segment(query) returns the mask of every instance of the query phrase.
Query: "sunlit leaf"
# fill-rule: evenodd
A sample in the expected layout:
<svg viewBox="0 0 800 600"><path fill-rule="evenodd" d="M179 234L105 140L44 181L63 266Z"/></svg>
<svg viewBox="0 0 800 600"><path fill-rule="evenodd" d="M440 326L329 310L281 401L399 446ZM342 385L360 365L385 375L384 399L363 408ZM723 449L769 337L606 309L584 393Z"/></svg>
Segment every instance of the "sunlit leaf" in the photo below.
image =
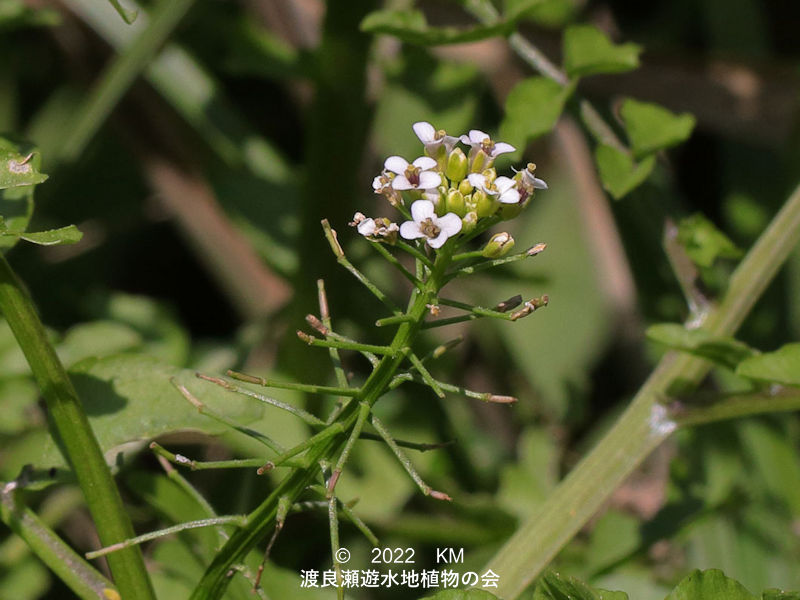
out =
<svg viewBox="0 0 800 600"><path fill-rule="evenodd" d="M572 0L505 0L504 7L504 15L507 20L527 19L548 27L561 28L565 25L574 17L578 10L578 3Z"/></svg>
<svg viewBox="0 0 800 600"><path fill-rule="evenodd" d="M472 42L509 33L513 27L513 23L503 22L487 26L476 26L468 28L446 27L430 27L423 13L415 10L378 10L367 15L361 23L360 29L365 32L377 34L386 34L394 36L407 43L428 46Z"/></svg>
<svg viewBox="0 0 800 600"><path fill-rule="evenodd" d="M638 56L642 48L635 43L615 44L601 31L592 25L575 25L569 27L564 34L563 48L564 58L564 69L570 77L577 77L601 73L617 73L629 71L638 68L639 64Z"/></svg>
<svg viewBox="0 0 800 600"><path fill-rule="evenodd" d="M500 128L500 139L515 146L520 154L529 141L549 132L555 125L562 112L566 101L574 90L574 85L563 86L545 77L531 77L520 82L508 93L505 105L505 116Z"/></svg>
<svg viewBox="0 0 800 600"><path fill-rule="evenodd" d="M38 171L38 160L34 160L37 154L32 151L27 153L19 146L0 137L0 190L17 187L35 185L47 180L47 176Z"/></svg>
<svg viewBox="0 0 800 600"><path fill-rule="evenodd" d="M24 240L40 245L51 246L49 245L72 244L79 242L83 236L82 232L74 225L69 225L58 229L36 232L26 232L15 235Z"/></svg>
<svg viewBox="0 0 800 600"><path fill-rule="evenodd" d="M655 156L645 157L641 162L635 163L632 157L617 149L600 143L596 148L594 154L603 187L616 199L622 198L644 182L652 171L655 165Z"/></svg>
<svg viewBox="0 0 800 600"><path fill-rule="evenodd" d="M70 375L103 451L107 451L127 442L148 440L171 431L194 430L216 435L230 429L199 412L172 386L171 377L185 386L202 402L216 411L245 424L262 414L262 405L254 401L226 391L218 386L197 379L193 370L175 368L149 356L124 354L103 358L89 358L70 368ZM63 460L52 442L47 442L37 466L62 466Z"/></svg>
<svg viewBox="0 0 800 600"><path fill-rule="evenodd" d="M748 358L740 363L736 370L737 375L752 379L792 386L800 386L800 343L791 343L785 345L773 352L768 352Z"/></svg>
<svg viewBox="0 0 800 600"><path fill-rule="evenodd" d="M689 138L695 125L695 119L691 114L685 113L676 115L667 109L657 104L642 102L628 98L622 104L620 112L635 157L640 158L647 155L683 142Z"/></svg>
<svg viewBox="0 0 800 600"><path fill-rule="evenodd" d="M672 349L683 351L711 360L730 369L735 369L742 361L758 354L758 352L744 343L729 337L716 337L702 329L688 329L682 325L673 323L663 323L650 326L646 332L647 337L654 341L665 345Z"/></svg>
<svg viewBox="0 0 800 600"><path fill-rule="evenodd" d="M665 600L756 600L755 596L735 580L725 576L722 571L714 569L703 571L695 570L680 582Z"/></svg>
<svg viewBox="0 0 800 600"><path fill-rule="evenodd" d="M550 571L541 578L534 594L534 600L628 600L628 596L623 592L601 590L592 587L575 578Z"/></svg>

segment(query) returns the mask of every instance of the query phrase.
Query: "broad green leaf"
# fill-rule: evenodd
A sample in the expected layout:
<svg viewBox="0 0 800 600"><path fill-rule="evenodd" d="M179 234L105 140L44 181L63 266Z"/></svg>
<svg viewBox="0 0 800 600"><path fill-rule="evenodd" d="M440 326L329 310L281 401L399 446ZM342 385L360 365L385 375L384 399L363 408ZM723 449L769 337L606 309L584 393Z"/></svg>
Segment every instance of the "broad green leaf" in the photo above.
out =
<svg viewBox="0 0 800 600"><path fill-rule="evenodd" d="M124 354L103 358L89 358L70 368L70 375L102 449L106 452L126 442L144 441L172 431L195 430L216 435L230 429L199 412L172 386L171 378L184 385L202 402L212 409L242 423L250 422L261 415L263 406L256 401L228 392L213 384L198 380L193 370L176 368L149 356L130 354ZM37 466L62 466L63 460L53 443L48 441Z"/></svg>
<svg viewBox="0 0 800 600"><path fill-rule="evenodd" d="M752 594L738 582L725 576L722 571L714 569L703 571L695 570L680 582L665 600L756 600L756 597Z"/></svg>
<svg viewBox="0 0 800 600"><path fill-rule="evenodd" d="M746 344L729 337L715 337L702 329L695 329L691 330L679 324L671 323L663 323L650 326L646 332L646 336L653 341L666 345L670 348L690 353L713 361L730 369L734 369L744 360L758 354L757 350L751 348Z"/></svg>
<svg viewBox="0 0 800 600"><path fill-rule="evenodd" d="M800 343L789 343L775 351L753 356L741 362L736 370L736 374L750 379L793 386L800 386Z"/></svg>
<svg viewBox="0 0 800 600"><path fill-rule="evenodd" d="M739 259L743 253L734 243L709 220L699 212L689 217L682 219L678 226L678 242L684 247L689 258L700 267L710 267L719 258Z"/></svg>
<svg viewBox="0 0 800 600"><path fill-rule="evenodd" d="M620 112L635 157L640 158L663 149L671 147L687 140L691 134L696 122L694 116L688 113L676 114L657 104L642 102L628 98L623 102Z"/></svg>
<svg viewBox="0 0 800 600"><path fill-rule="evenodd" d="M753 419L744 421L738 428L744 454L752 461L754 474L749 480L752 484L775 498L779 498L784 501L793 515L800 516L800 486L793 483L800 481L800 461L791 435L787 435L786 430L778 424L766 421Z"/></svg>
<svg viewBox="0 0 800 600"><path fill-rule="evenodd" d="M0 190L24 186L36 185L46 180L47 176L39 172L35 152L22 153L19 147L6 140L0 138Z"/></svg>
<svg viewBox="0 0 800 600"><path fill-rule="evenodd" d="M130 25L135 21L138 15L138 9L132 8L127 8L123 6L120 0L109 0L110 3L125 22Z"/></svg>
<svg viewBox="0 0 800 600"><path fill-rule="evenodd" d="M547 27L562 28L574 17L578 10L578 3L573 0L505 0L504 7L504 16L508 20L528 19Z"/></svg>
<svg viewBox="0 0 800 600"><path fill-rule="evenodd" d="M360 24L361 31L377 34L386 34L394 36L407 43L428 46L472 42L509 33L513 27L513 23L503 22L488 26L477 26L464 29L453 27L433 27L429 26L423 13L415 10L378 10L367 15Z"/></svg>
<svg viewBox="0 0 800 600"><path fill-rule="evenodd" d="M24 240L40 245L46 246L64 244L73 244L79 242L83 236L82 232L74 225L70 225L62 228L38 232L26 232L18 234L12 234Z"/></svg>
<svg viewBox="0 0 800 600"><path fill-rule="evenodd" d="M575 89L574 83L564 87L546 77L531 77L520 82L509 92L505 104L505 116L500 127L500 139L511 144L517 148L517 154L521 154L525 146L529 141L549 132L555 125L562 112L566 101Z"/></svg>
<svg viewBox="0 0 800 600"><path fill-rule="evenodd" d="M655 156L645 157L641 162L637 163L628 155L621 151L601 143L596 148L594 154L603 187L616 199L620 199L644 182L652 171L655 165Z"/></svg>
<svg viewBox="0 0 800 600"><path fill-rule="evenodd" d="M550 433L543 429L530 427L522 433L517 444L517 454L519 458L517 463L505 465L500 473L500 484L496 497L501 506L521 519L531 514L537 504L542 503L558 481L558 473L559 455L557 444Z"/></svg>
<svg viewBox="0 0 800 600"><path fill-rule="evenodd" d="M533 597L534 600L628 600L628 596L623 592L601 590L592 587L575 578L550 571L540 579Z"/></svg>
<svg viewBox="0 0 800 600"><path fill-rule="evenodd" d="M468 590L443 590L431 596L425 596L419 600L499 600L496 596L486 591L477 589L472 589Z"/></svg>
<svg viewBox="0 0 800 600"><path fill-rule="evenodd" d="M602 73L619 73L628 71L638 68L641 47L633 43L627 43L619 45L614 44L603 32L591 25L572 25L565 31L563 44L564 68L570 78Z"/></svg>

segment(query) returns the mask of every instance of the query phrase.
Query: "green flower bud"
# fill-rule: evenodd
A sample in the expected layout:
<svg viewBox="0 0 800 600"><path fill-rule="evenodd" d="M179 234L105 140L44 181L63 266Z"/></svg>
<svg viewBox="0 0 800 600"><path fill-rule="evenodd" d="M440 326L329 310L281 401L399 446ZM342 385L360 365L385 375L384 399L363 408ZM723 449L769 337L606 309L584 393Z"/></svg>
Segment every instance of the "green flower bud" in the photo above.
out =
<svg viewBox="0 0 800 600"><path fill-rule="evenodd" d="M467 212L467 206L463 195L458 190L452 189L447 193L446 206L446 211L454 213L461 217L465 216Z"/></svg>
<svg viewBox="0 0 800 600"><path fill-rule="evenodd" d="M468 169L468 160L463 151L459 148L455 148L448 157L445 171L445 175L453 182L460 182L466 177Z"/></svg>
<svg viewBox="0 0 800 600"><path fill-rule="evenodd" d="M485 246L482 252L482 256L489 258L499 258L507 254L514 246L515 242L512 236L506 232L495 234Z"/></svg>
<svg viewBox="0 0 800 600"><path fill-rule="evenodd" d="M482 150L478 149L476 152L474 148L470 153L472 157L472 162L470 166L470 172L476 173L480 173L486 169L490 168L494 161Z"/></svg>
<svg viewBox="0 0 800 600"><path fill-rule="evenodd" d="M487 217L493 215L497 210L499 206L499 202L493 197L487 195L481 190L476 190L473 194L473 201L479 218Z"/></svg>
<svg viewBox="0 0 800 600"><path fill-rule="evenodd" d="M462 227L461 234L468 234L472 232L475 228L477 224L478 218L477 214L473 211L467 213L462 219Z"/></svg>
<svg viewBox="0 0 800 600"><path fill-rule="evenodd" d="M462 195L466 196L472 193L474 188L471 184L468 179L463 179L458 186L458 190Z"/></svg>
<svg viewBox="0 0 800 600"><path fill-rule="evenodd" d="M503 220L509 220L517 217L521 213L525 206L522 202L514 204L503 204L500 210L500 215Z"/></svg>

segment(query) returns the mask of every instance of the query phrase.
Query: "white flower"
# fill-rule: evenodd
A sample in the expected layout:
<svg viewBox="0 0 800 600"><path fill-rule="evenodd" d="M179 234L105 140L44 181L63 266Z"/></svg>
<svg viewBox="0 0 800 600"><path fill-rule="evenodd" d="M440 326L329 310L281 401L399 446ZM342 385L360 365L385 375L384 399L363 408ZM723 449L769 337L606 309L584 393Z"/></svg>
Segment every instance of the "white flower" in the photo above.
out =
<svg viewBox="0 0 800 600"><path fill-rule="evenodd" d="M444 130L436 130L429 122L417 122L411 127L419 139L424 145L429 154L433 155L437 147L444 143L447 153L451 152L456 143L460 140L458 137L447 135Z"/></svg>
<svg viewBox="0 0 800 600"><path fill-rule="evenodd" d="M437 173L431 170L437 166L437 162L433 159L429 157L419 157L410 164L406 160L399 156L392 156L387 158L384 164L386 169L396 174L392 182L392 187L396 190L426 190L438 187L441 183L441 176Z"/></svg>
<svg viewBox="0 0 800 600"><path fill-rule="evenodd" d="M470 130L468 135L462 135L460 139L465 144L469 145L474 149L479 149L484 151L490 158L494 159L500 154L512 152L516 150L512 145L502 142L496 142L492 141L489 135L482 131L478 130Z"/></svg>
<svg viewBox="0 0 800 600"><path fill-rule="evenodd" d="M350 225L356 227L359 234L366 237L375 239L382 238L393 244L396 239L397 233L399 229L396 223L391 222L386 218L368 218L360 212L356 212Z"/></svg>
<svg viewBox="0 0 800 600"><path fill-rule="evenodd" d="M436 216L433 203L427 200L417 200L411 206L412 221L406 221L400 227L400 235L406 239L426 238L426 243L433 248L439 249L448 238L457 234L462 229L462 222L460 217L454 213L448 213L441 217Z"/></svg>
<svg viewBox="0 0 800 600"><path fill-rule="evenodd" d="M471 185L484 191L487 195L496 196L501 203L510 204L517 204L520 200L520 194L516 187L516 183L513 179L503 176L498 177L492 182L488 182L484 175L476 173L472 173L468 175L468 179Z"/></svg>
<svg viewBox="0 0 800 600"><path fill-rule="evenodd" d="M515 172L522 172L522 182L524 185L533 189L548 189L548 184L543 180L534 176L536 166L532 163L529 163L528 167L520 171L512 168Z"/></svg>

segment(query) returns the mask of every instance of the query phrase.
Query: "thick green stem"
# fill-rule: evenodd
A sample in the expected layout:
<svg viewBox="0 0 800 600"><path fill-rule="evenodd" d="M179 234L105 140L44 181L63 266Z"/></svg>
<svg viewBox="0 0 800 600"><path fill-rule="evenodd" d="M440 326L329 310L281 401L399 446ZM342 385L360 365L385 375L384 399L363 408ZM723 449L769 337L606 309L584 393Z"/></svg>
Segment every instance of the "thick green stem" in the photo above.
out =
<svg viewBox="0 0 800 600"><path fill-rule="evenodd" d="M685 354L671 353L665 356L637 394L626 411L586 457L576 466L531 518L525 522L486 566L501 576L497 588L489 591L509 600L518 596L606 501L611 494L642 461L676 429L677 424L669 418L666 408L661 403L678 387L684 392L697 385L710 369L710 362ZM729 287L721 303L709 312L701 328L717 336L733 335L800 239L800 188L797 188L741 263L731 278Z"/></svg>
<svg viewBox="0 0 800 600"><path fill-rule="evenodd" d="M110 598L115 586L99 573L61 539L32 511L17 501L13 487L6 484L0 492L0 519L15 533L26 542L32 551L80 598L87 599Z"/></svg>
<svg viewBox="0 0 800 600"><path fill-rule="evenodd" d="M54 436L72 469L85 496L89 510L95 522L102 546L110 545L132 537L134 533L120 496L71 381L47 338L44 328L29 297L4 257L0 256L0 307L24 354L45 399ZM111 556L108 561L117 586L122 597L146 600L154 596L139 548L131 547Z"/></svg>

